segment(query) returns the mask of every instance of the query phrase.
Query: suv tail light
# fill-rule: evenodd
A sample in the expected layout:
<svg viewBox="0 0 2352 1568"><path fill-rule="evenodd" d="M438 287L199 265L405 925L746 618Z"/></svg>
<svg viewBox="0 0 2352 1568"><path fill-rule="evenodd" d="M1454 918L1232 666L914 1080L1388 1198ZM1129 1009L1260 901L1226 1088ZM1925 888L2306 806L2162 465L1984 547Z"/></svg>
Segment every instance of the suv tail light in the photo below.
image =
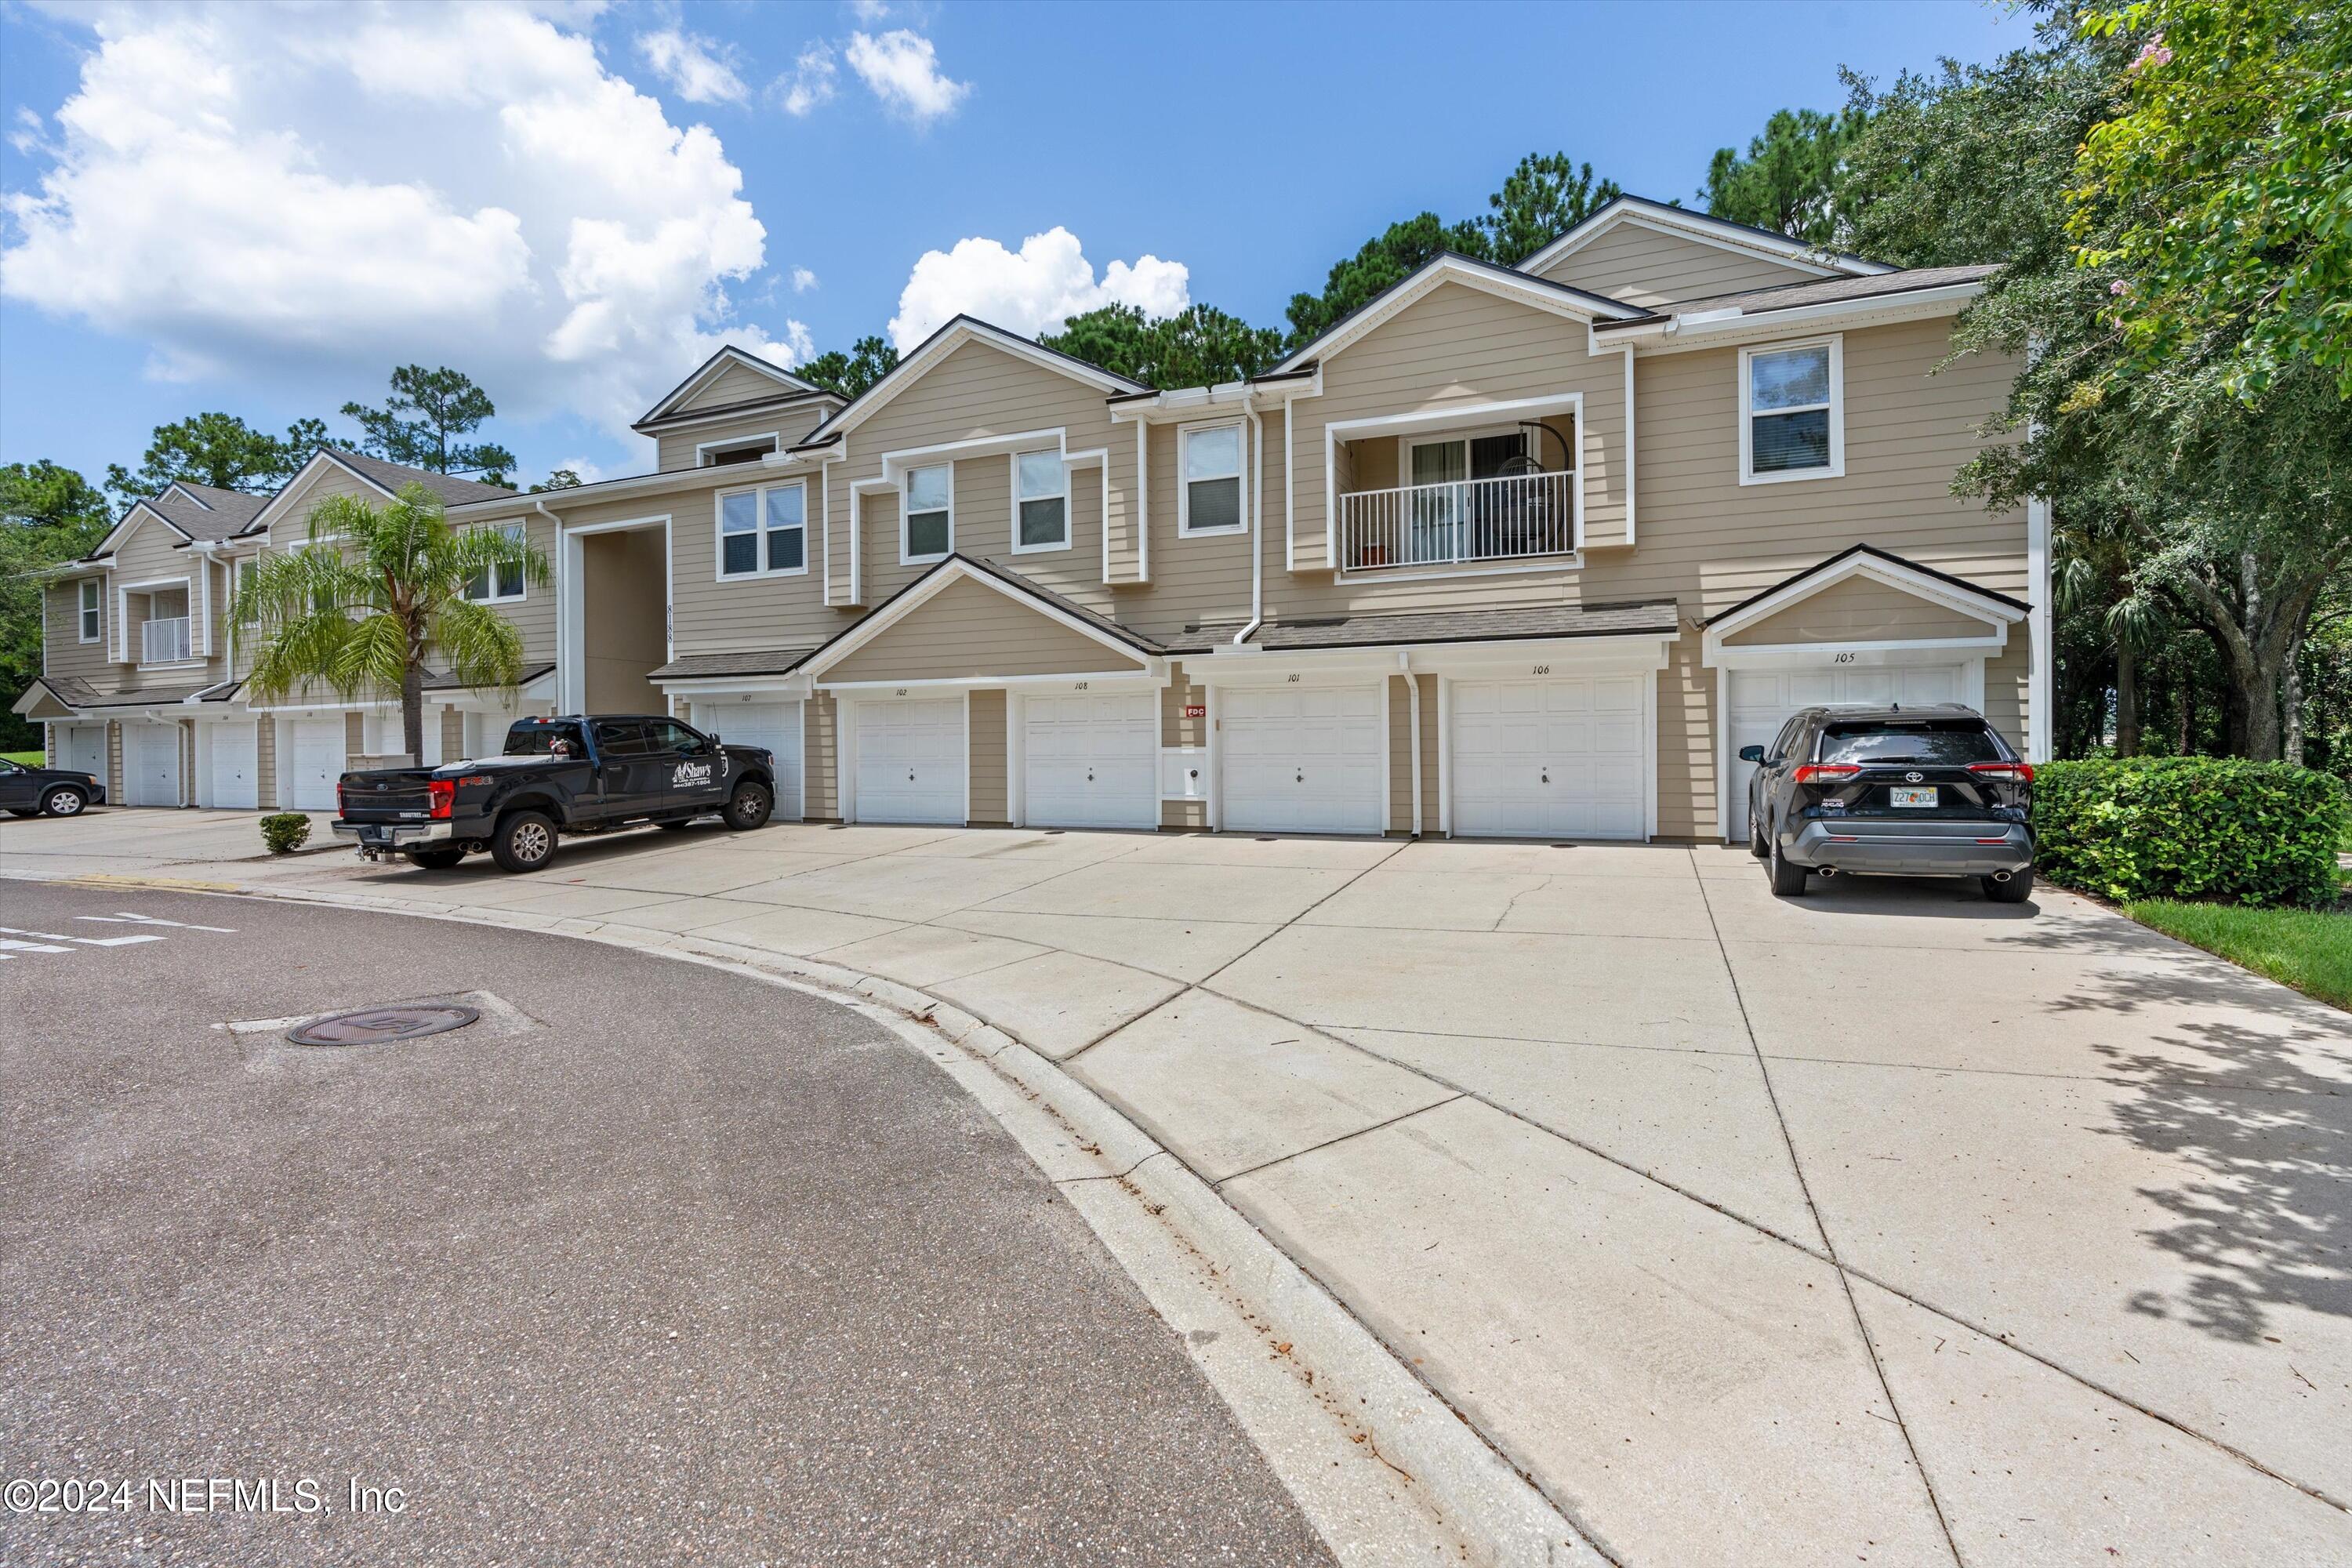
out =
<svg viewBox="0 0 2352 1568"><path fill-rule="evenodd" d="M454 800L457 785L455 781L444 780L430 780L426 785L430 803L428 816L436 819L446 819L453 816Z"/></svg>
<svg viewBox="0 0 2352 1568"><path fill-rule="evenodd" d="M1969 764L1969 771L1977 777L1990 780L2021 783L2031 783L2035 775L2031 764L2023 762L1988 762Z"/></svg>
<svg viewBox="0 0 2352 1568"><path fill-rule="evenodd" d="M1858 763L1820 763L1801 765L1791 775L1797 784L1843 781L1858 775L1864 771Z"/></svg>

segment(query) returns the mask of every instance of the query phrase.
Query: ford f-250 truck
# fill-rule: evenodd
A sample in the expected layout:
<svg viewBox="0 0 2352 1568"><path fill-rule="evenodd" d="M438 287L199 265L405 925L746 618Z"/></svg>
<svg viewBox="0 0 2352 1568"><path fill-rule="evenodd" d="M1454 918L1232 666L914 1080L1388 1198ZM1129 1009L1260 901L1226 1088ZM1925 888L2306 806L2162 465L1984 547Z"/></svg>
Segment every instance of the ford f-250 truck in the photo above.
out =
<svg viewBox="0 0 2352 1568"><path fill-rule="evenodd" d="M775 765L766 749L728 745L669 717L651 715L578 715L524 719L510 726L500 756L443 764L346 772L338 782L340 813L331 829L373 860L396 854L426 869L453 868L469 852L486 851L509 873L538 870L553 859L560 835L604 832L649 823L672 829L715 811L734 830L754 829L768 822L774 804Z"/></svg>

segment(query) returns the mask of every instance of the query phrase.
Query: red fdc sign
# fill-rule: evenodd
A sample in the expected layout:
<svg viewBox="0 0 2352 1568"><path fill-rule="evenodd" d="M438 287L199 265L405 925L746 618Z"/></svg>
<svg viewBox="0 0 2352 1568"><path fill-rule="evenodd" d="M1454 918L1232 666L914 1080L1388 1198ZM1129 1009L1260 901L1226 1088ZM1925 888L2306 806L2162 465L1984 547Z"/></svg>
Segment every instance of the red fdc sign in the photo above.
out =
<svg viewBox="0 0 2352 1568"><path fill-rule="evenodd" d="M1206 709L1204 704L1187 704L1183 710L1183 717L1187 719L1197 719L1205 718Z"/></svg>

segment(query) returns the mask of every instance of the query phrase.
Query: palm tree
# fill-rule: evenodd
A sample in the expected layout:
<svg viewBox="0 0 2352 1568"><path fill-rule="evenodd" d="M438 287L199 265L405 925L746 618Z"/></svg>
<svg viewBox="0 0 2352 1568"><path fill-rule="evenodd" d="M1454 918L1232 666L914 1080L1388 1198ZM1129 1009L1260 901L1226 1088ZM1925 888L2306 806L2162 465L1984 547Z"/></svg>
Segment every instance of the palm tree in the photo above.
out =
<svg viewBox="0 0 2352 1568"><path fill-rule="evenodd" d="M520 571L530 583L545 585L551 576L546 557L515 531L454 528L437 497L413 481L383 506L354 496L330 497L312 510L306 545L265 555L231 608L235 626L250 628L257 642L248 681L255 695L270 701L310 681L323 681L348 701L355 693L400 694L404 748L412 757L423 757L423 685L429 659L438 659L465 686L514 689L524 668L521 636L508 620L467 595L467 588Z"/></svg>

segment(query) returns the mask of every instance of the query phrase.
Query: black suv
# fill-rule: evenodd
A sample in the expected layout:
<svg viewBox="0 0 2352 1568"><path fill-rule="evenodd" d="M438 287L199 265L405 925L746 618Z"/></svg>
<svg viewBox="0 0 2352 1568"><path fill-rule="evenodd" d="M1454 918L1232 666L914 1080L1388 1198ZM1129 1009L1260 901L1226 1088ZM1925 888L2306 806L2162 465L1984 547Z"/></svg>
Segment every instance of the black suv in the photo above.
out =
<svg viewBox="0 0 2352 1568"><path fill-rule="evenodd" d="M26 766L0 757L0 808L25 818L37 816L70 816L78 815L89 805L105 802L104 784L93 775L79 771Z"/></svg>
<svg viewBox="0 0 2352 1568"><path fill-rule="evenodd" d="M1740 759L1759 764L1748 788L1750 850L1769 864L1773 891L1780 896L1801 896L1810 875L1870 874L1979 877L1989 899L2022 903L2032 890L2033 846L2030 826L2032 768L1981 714L1957 704L1911 709L1811 707L1793 714L1770 747L1744 746Z"/></svg>

